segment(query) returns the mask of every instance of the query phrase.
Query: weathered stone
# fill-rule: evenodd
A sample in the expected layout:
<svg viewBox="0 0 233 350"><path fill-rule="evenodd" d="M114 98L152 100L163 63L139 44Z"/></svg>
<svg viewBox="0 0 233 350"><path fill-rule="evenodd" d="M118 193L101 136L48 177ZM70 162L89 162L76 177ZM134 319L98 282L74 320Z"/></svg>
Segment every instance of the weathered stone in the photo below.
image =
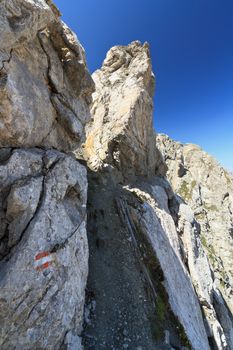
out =
<svg viewBox="0 0 233 350"><path fill-rule="evenodd" d="M190 270L195 270L194 283L197 278L199 281L199 288L196 282L196 289L200 299L208 301L208 307L206 310L214 308L224 330L229 348L233 347L233 340L232 335L233 331L232 316L233 304L232 306L233 270L232 258L233 254L232 228L233 226L233 182L231 176L209 155L196 145L188 144L183 145L172 140L167 135L158 135L157 140L157 144L164 156L168 167L168 177L171 182L173 188L193 210L193 214L189 221L189 228L185 227L181 219L180 224L184 228L180 228L186 245L186 251L192 261L190 261ZM210 266L213 271L213 280L207 277L206 273L210 275L203 253L203 247L208 258ZM184 204L180 204L179 215L182 217L184 213L183 207L187 213L188 206ZM198 240L192 248L190 239L196 236ZM179 171L180 166L184 167L186 171L181 177ZM217 338L218 331L221 339L221 328L218 326L215 333ZM213 300L213 295L218 295L218 298ZM218 341L217 344L218 349L222 348ZM200 291L200 285L205 289ZM196 233L190 234L193 229ZM224 300L227 305L228 306L224 306ZM197 243L199 247L194 247ZM218 305L214 302L218 300ZM212 322L216 317L212 318Z"/></svg>
<svg viewBox="0 0 233 350"><path fill-rule="evenodd" d="M147 240L147 249L154 251L149 255L158 261L164 277L163 284L168 297L168 304L184 331L187 340L193 349L206 349L214 347L218 349L228 349L232 345L231 317L223 301L205 251L203 247L199 225L190 207L185 204L181 197L175 195L168 181L163 177L170 169L156 145L156 138L152 128L152 107L151 103L153 80L148 50L147 46L136 42L125 47L121 46L112 48L108 53L101 69L93 74L93 78L96 84L96 91L93 95L92 114L93 118L87 127L87 140L84 147L84 155L91 170L96 171L97 183L102 183L101 177L112 179L103 181L115 183L116 188L112 189L116 197L119 191L118 184L127 184L127 191L133 192L136 197L144 203L141 208L139 204L130 205L124 192L117 201L123 220L123 231L125 226L138 237L132 237L132 241L136 243L139 250L144 245L143 240ZM175 181L180 181L185 177L189 177L189 168L182 150L172 144L171 148L176 150ZM155 277L151 277L150 266L143 268L147 282L156 301L157 297L158 282ZM186 201L190 194L184 184L184 193L179 193ZM144 250L140 259L141 261L148 252ZM143 183L139 178L143 176L148 178ZM165 344L155 343L165 350ZM191 186L195 187L196 183L189 179ZM99 295L101 286L97 286L96 291ZM99 223L98 232L104 231ZM148 342L148 349L153 346ZM114 244L111 248L114 254ZM177 293L177 283L180 286ZM218 315L222 309L222 316ZM112 346L110 341L107 346ZM139 229L141 233L135 233ZM161 141L159 136L159 145ZM101 299L100 303L104 305Z"/></svg>
<svg viewBox="0 0 233 350"><path fill-rule="evenodd" d="M148 240L154 252L154 255L158 261L163 272L163 284L168 295L168 302L174 314L184 329L184 334L186 334L187 338L193 349L209 349L209 346L200 308L190 277L182 261L179 246L180 248L179 240L175 224L169 210L168 204L168 200L165 189L156 184L156 177L152 183L140 183L138 188L128 188L129 191L133 192L136 196L142 200L142 204L138 208L130 207L128 218L133 224L138 231Z"/></svg>
<svg viewBox="0 0 233 350"><path fill-rule="evenodd" d="M2 241L6 243L1 253L0 272L0 300L1 304L0 319L0 349L60 349L62 342L72 344L72 339L65 340L67 334L74 333L74 337L80 334L82 326L82 316L87 273L88 251L86 235L86 197L87 185L85 168L72 158L61 153L54 151L51 158L49 152L34 149L26 151L15 150L7 162L0 166L1 174L6 174L0 181L0 190L1 208L6 208L5 215L0 219L7 223ZM43 259L38 261L40 268L38 268L36 256L44 252L48 252L52 262L48 268L42 268ZM67 349L73 349L71 345Z"/></svg>
<svg viewBox="0 0 233 350"><path fill-rule="evenodd" d="M96 71L93 75L93 79L96 85L96 91L93 95L93 102L91 111L93 119L87 126L87 138L85 146L85 155L88 160L89 167L94 170L101 169L105 163L110 164L120 171L125 178L131 178L135 175L141 176L148 175L154 175L156 170L157 154L156 147L154 141L154 132L152 126L152 117L154 81L154 76L151 69L151 63L148 45L146 42L143 46L140 42L132 42L129 46L114 46L108 53L101 69Z"/></svg>
<svg viewBox="0 0 233 350"><path fill-rule="evenodd" d="M228 336L228 329L221 326L222 320L226 318L226 315L222 316L219 323L219 317L218 310L215 306L214 295L218 291L214 283L213 274L206 254L201 243L200 226L196 221L193 213L190 207L178 200L179 206L179 210L178 214L179 216L178 229L182 239L184 246L185 255L191 278L199 299L202 310L205 317L207 333L209 338L217 349L226 350L231 343L231 340ZM218 300L221 300L220 295Z"/></svg>
<svg viewBox="0 0 233 350"><path fill-rule="evenodd" d="M0 349L80 350L84 348L155 350L189 349L200 350L230 350L233 346L232 309L232 285L233 179L212 158L195 146L176 143L164 136L156 136L152 126L152 117L154 81L148 44L136 41L126 46L115 46L108 53L101 69L93 73L93 81L87 69L84 50L73 32L59 19L60 13L51 0L1 0L0 5L0 232ZM86 169L72 156L58 151L71 152L87 161L89 184L89 202L86 210L87 190ZM86 216L87 212L90 253L90 268L83 325L83 312L88 266L88 247L86 233ZM165 177L167 171L172 187Z"/></svg>
<svg viewBox="0 0 233 350"><path fill-rule="evenodd" d="M114 47L109 51L101 69L93 74L93 78L96 84L96 91L93 95L92 114L94 119L87 125L87 140L84 148L84 152L88 165L96 174L96 183L89 183L90 189L105 180L106 184L115 183L116 187L111 189L116 197L122 220L121 226L110 218L115 216L114 209L109 205L109 217L104 221L115 231L124 232L128 230L136 250L140 250L147 241L146 248L139 255L140 264L145 260L157 261L164 277L160 279L146 262L143 266L144 277L156 303L159 303L158 293L163 288L167 298L165 309L169 309L171 313L166 314L166 323L176 323L178 328L175 340L172 328L168 328L173 334L173 346L183 346L191 344L193 349L210 349L200 307L192 282L183 260L184 248L172 215L170 209L178 216L176 209L171 206L172 201L176 201L174 194L168 182L163 177L155 177L156 174L162 176L166 173L167 167L160 152L156 147L156 140L152 125L152 98L154 78L151 69L151 64L147 44L142 45L138 42L134 42L125 47ZM98 264L98 268L92 260L90 274L94 273L98 274L90 277L89 287L94 289L94 293L100 295L101 286L94 280L104 274L103 269L105 265ZM145 322L145 328L141 328L148 349L152 349L157 346L167 350L167 344L150 339L151 335ZM98 326L98 335L88 327L88 331L99 339L106 337L108 347L114 346L111 342L111 331L101 331ZM106 328L104 321L101 317L101 312L98 308L98 302L102 305L107 305L101 297L97 302L96 316L99 324ZM96 230L101 237L107 235L99 222ZM123 192L118 189L119 184L130 183ZM98 255L98 247L91 246L92 255ZM118 298L127 300L123 287ZM136 315L132 314L135 329L139 329L139 324L135 320ZM108 247L115 257L115 250L113 242ZM162 327L156 315L154 327ZM130 289L135 289L133 281L129 278ZM135 204L132 198L132 193L139 199ZM92 229L89 225L90 242L92 242ZM137 268L132 265L133 273L137 276ZM147 177L144 183L139 180L141 176ZM131 197L132 205L128 203L129 192ZM135 338L134 331L131 329L131 338ZM124 244L122 248L122 255L126 249ZM120 260L114 259L115 263L121 264ZM121 310L122 304L115 306ZM97 200L105 207L106 203ZM103 242L102 253L105 251ZM112 268L113 275L117 272Z"/></svg>
<svg viewBox="0 0 233 350"><path fill-rule="evenodd" d="M0 130L0 147L30 147L39 146L54 147L60 150L76 150L84 140L85 136L84 127L90 116L87 104L94 87L91 77L87 70L84 52L76 37L67 26L58 19L58 15L50 0L47 4L44 0L35 1L23 0L1 1L0 32L1 43L0 60L1 67L0 74L0 97L1 101L0 110L1 121ZM7 47L3 46L6 42Z"/></svg>
<svg viewBox="0 0 233 350"><path fill-rule="evenodd" d="M90 119L89 106L94 85L86 66L85 53L74 33L59 19L60 13L51 0L2 0L0 6L0 193L0 349L6 349L81 349L81 340L82 320L88 265L88 247L86 233L86 213L87 181L85 168L72 157L58 151L76 151L85 139L85 124Z"/></svg>
<svg viewBox="0 0 233 350"><path fill-rule="evenodd" d="M33 40L36 35L38 31L46 27L48 23L55 20L58 14L54 11L55 7L51 8L50 6L52 2L43 0L2 0L0 3L0 21L1 25L0 34L1 50L11 50L13 47L20 46L26 41Z"/></svg>

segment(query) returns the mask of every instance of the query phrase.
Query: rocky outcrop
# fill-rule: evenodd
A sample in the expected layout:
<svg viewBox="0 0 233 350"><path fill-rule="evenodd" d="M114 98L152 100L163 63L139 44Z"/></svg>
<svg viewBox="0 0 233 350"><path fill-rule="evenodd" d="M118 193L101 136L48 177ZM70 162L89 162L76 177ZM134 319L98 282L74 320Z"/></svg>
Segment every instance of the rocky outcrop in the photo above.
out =
<svg viewBox="0 0 233 350"><path fill-rule="evenodd" d="M93 121L87 125L87 134L88 134L85 146L85 156L88 160L89 167L94 170L101 169L105 163L117 168L124 178L132 179L135 175L139 176L154 175L158 161L156 147L154 141L154 132L152 126L152 119L154 83L154 76L152 72L149 48L147 42L143 46L138 42L134 42L126 47L122 46L113 47L108 53L101 69L96 71L93 75L93 79L96 87L96 91L93 95L93 101L91 110ZM163 171L162 167L157 169Z"/></svg>
<svg viewBox="0 0 233 350"><path fill-rule="evenodd" d="M1 349L30 349L34 348L53 349L59 349L66 340L68 332L74 330L78 335L81 331L85 284L87 276L88 251L86 233L86 193L87 185L85 168L72 158L56 151L43 151L36 149L27 150L17 149L9 153L8 159L1 160L0 170L1 176L0 186L1 190L1 259L0 302L1 306L0 319L1 328L0 335Z"/></svg>
<svg viewBox="0 0 233 350"><path fill-rule="evenodd" d="M192 220L196 227L195 231L197 232L211 267L213 279L208 288L210 297L218 318L223 325L229 346L233 347L232 299L232 258L233 254L232 245L232 233L233 217L232 213L233 193L233 184L231 176L209 155L196 145L179 143L172 140L167 136L162 134L157 136L157 144L163 154L168 167L168 171L167 175L172 185L173 189L180 197L179 201L181 202L178 215L182 216L183 207L188 207L183 203L185 202L193 209ZM184 237L188 260L192 251L187 244L187 238L185 238L185 228L183 224L179 227L180 234ZM204 278L201 284L208 282L206 277L203 273L204 263L200 261L199 272L199 279L202 274ZM197 289L200 298L203 299L204 293ZM197 258L190 264L197 267Z"/></svg>
<svg viewBox="0 0 233 350"><path fill-rule="evenodd" d="M2 0L0 6L0 189L0 349L81 349L80 335L82 327L86 282L88 270L88 248L86 232L86 212L87 184L86 169L71 155L60 153L78 149L85 138L84 126L90 118L88 103L94 86L86 67L84 51L74 34L59 18L59 12L50 0Z"/></svg>
<svg viewBox="0 0 233 350"><path fill-rule="evenodd" d="M50 350L113 349L151 350L158 349L229 350L233 348L232 313L231 299L232 289L231 241L232 237L232 178L206 154L196 147L180 145L163 136L156 137L152 125L154 80L148 44L136 41L126 46L115 46L108 53L101 69L90 76L87 69L84 50L75 35L59 18L59 12L51 0L1 0L0 5L0 252L0 348L22 350L39 349Z"/></svg>
<svg viewBox="0 0 233 350"><path fill-rule="evenodd" d="M213 273L206 254L204 250L201 242L200 227L199 223L195 220L194 215L190 207L188 206L176 196L176 209L174 210L175 214L178 218L177 229L183 244L183 259L187 266L203 312L206 328L206 329L211 346L215 349L226 349L231 348L232 342L232 323L226 306L224 306L224 301L218 288L215 283L215 277ZM216 296L222 306L223 306L220 313L216 300Z"/></svg>
<svg viewBox="0 0 233 350"><path fill-rule="evenodd" d="M45 0L35 1L24 0L24 1L11 0L9 1L1 1L0 8L1 15L0 19L1 27L0 38L1 42L0 61L0 90L1 108L0 147L54 147L60 150L72 150L78 148L85 138L84 128L85 124L89 118L89 114L86 101L93 90L93 82L86 68L84 51L74 35L67 26L58 19L58 12L53 5L51 8Z"/></svg>
<svg viewBox="0 0 233 350"><path fill-rule="evenodd" d="M231 176L210 156L199 147L195 145L189 144L183 145L170 139L165 135L159 135L157 139L159 147L164 155L169 170L167 175L175 191L190 205L194 212L195 218L200 224L202 242L209 257L212 267L215 272L219 287L225 296L229 307L233 311L232 299L233 271L232 256L233 252L232 248L233 214L233 182Z"/></svg>
<svg viewBox="0 0 233 350"><path fill-rule="evenodd" d="M93 118L87 127L87 139L84 151L88 166L91 170L89 177L89 197L90 201L89 214L90 270L88 287L93 298L88 305L88 314L93 314L93 325L89 319L86 328L86 333L92 340L87 341L88 346L106 345L107 349L118 345L114 343L116 328L120 333L122 319L112 327L112 313L105 315L106 301L101 297L111 291L107 299L115 302L115 307L122 315L129 302L137 308L140 304L140 299L129 299L127 290L121 288L127 279L130 290L135 290L134 282L124 270L124 263L131 254L140 262L141 276L136 273L137 269L131 259L128 263L131 274L143 283L150 291L150 308L154 310L153 325L161 333L154 338L151 332L151 316L145 308L144 313L147 317L142 330L139 322L135 321L137 316L131 310L131 318L125 314L126 324L134 322L134 332L126 326L124 331L130 337L121 343L132 349L142 345L136 336L141 328L147 349L151 349L155 346L166 349L168 345L173 347L190 346L194 349L230 349L231 339L230 318L219 289L216 286L207 256L202 246L199 226L192 211L173 191L169 183L164 176L167 167L160 152L156 146L156 138L152 128L151 88L153 79L149 54L147 45L134 42L127 46L114 47L107 55L102 68L92 75L96 85L91 111ZM123 255L114 258L115 265L122 266L120 273L118 268L108 268L114 278L114 286L119 290L115 297L111 298L113 293L110 280L103 279L106 269L106 262L110 256L116 256L117 248ZM117 214L113 206L114 200L122 222L113 219ZM220 317L216 297L224 310L224 316ZM148 301L148 294L140 290L139 294ZM177 324L179 331L175 332L171 325ZM131 248L126 249L127 241L131 241ZM105 197L106 186L111 194ZM100 253L103 261L97 263ZM168 333L172 341L167 343ZM99 198L98 193L102 193L103 199ZM118 304L116 300L126 300ZM127 86L128 94L124 93ZM91 309L94 302L95 310ZM121 273L121 278L116 277Z"/></svg>

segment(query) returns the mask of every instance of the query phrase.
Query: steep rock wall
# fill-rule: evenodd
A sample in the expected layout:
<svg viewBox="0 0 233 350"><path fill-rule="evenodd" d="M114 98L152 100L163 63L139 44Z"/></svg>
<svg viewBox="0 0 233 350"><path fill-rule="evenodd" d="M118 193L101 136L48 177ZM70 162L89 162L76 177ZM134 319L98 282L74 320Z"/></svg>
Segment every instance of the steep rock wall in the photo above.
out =
<svg viewBox="0 0 233 350"><path fill-rule="evenodd" d="M77 151L85 138L84 126L90 118L88 105L94 85L86 67L84 51L74 34L59 18L59 12L50 0L2 0L0 6L0 192L0 349L81 349L80 333L82 328L86 281L88 270L88 246L86 232L86 212L87 184L86 169L73 156L60 152Z"/></svg>
<svg viewBox="0 0 233 350"><path fill-rule="evenodd" d="M58 19L58 11L48 5L44 0L38 1L23 1L12 0L1 2L1 19L0 84L1 114L0 147L32 147L37 146L54 147L61 150L72 150L77 148L84 139L84 127L90 116L86 101L93 90L93 82L86 68L85 58L83 49L75 36L66 25Z"/></svg>
<svg viewBox="0 0 233 350"><path fill-rule="evenodd" d="M183 349L206 350L210 349L227 350L232 349L231 276L232 196L232 179L207 156L189 149L187 155L181 146L169 141L168 145L156 137L152 125L154 79L148 43L133 42L127 46L115 46L108 53L101 69L95 72L92 79L87 70L84 51L75 35L59 18L59 12L51 0L1 0L0 8L0 240L0 349L44 349L81 350L83 344L85 349L114 349L151 350L157 348L163 350ZM212 191L216 183L223 184L221 191ZM216 210L214 201L222 204L222 211ZM172 187L165 176L167 168ZM90 248L89 273L87 286L89 247ZM86 168L76 160L80 156ZM165 157L167 164L158 148L157 143ZM86 286L86 305L83 313ZM195 197L189 190L195 188ZM227 239L221 243L221 234ZM206 176L206 163L209 168Z"/></svg>
<svg viewBox="0 0 233 350"><path fill-rule="evenodd" d="M134 42L126 47L122 46L112 47L108 53L101 69L96 71L93 76L96 88L93 98L91 112L93 119L87 126L87 138L85 146L85 156L88 160L89 167L94 170L101 169L106 163L118 169L124 178L132 179L135 176L139 176L154 175L158 164L157 151L154 141L154 133L152 125L152 121L154 82L154 76L152 72L149 48L147 42L143 46L138 42ZM159 171L163 172L162 167L157 167Z"/></svg>
<svg viewBox="0 0 233 350"><path fill-rule="evenodd" d="M228 340L229 347L233 348L232 295L232 269L233 243L232 239L233 211L232 205L233 201L233 184L231 176L209 155L196 145L188 144L184 145L169 138L168 136L162 134L157 136L157 144L163 155L168 167L168 171L167 175L175 192L183 199L181 201L186 203L193 209L193 222L196 221L196 230L199 234L202 244L207 256L211 267L213 278L212 295L211 299L219 319L223 326ZM181 223L179 230L185 241L186 246L185 227ZM187 246L187 258L190 254L190 250ZM182 204L178 216L180 215L184 204ZM203 269L203 264L201 264L199 269Z"/></svg>
<svg viewBox="0 0 233 350"><path fill-rule="evenodd" d="M202 240L204 246L209 256L211 264L215 272L219 287L224 294L232 312L233 310L232 300L233 270L232 257L233 252L232 248L233 212L233 182L231 176L212 157L195 145L189 144L183 145L170 139L165 135L158 135L158 144L163 154L169 168L168 176L175 191L190 205L194 212L196 220L200 223Z"/></svg>
<svg viewBox="0 0 233 350"><path fill-rule="evenodd" d="M125 277L117 279L116 269L109 268L115 281L108 280L103 287L103 278L109 256L116 256L116 246L113 241L117 240L118 249L125 252L122 256L114 259L122 276L126 276L124 263L129 255L140 262L139 267L129 262L132 276L137 276L138 280L150 290L149 295L141 290L139 294L149 301L155 315L151 323L149 313L144 311L145 318L143 330L140 330L140 322L135 322L136 316L132 311L131 316L136 327L132 330L126 327L125 331L128 335L122 345L133 349L145 345L137 340L136 333L142 339L149 339L144 348L151 349L157 346L163 349L186 346L195 349L209 349L209 343L218 349L225 349L227 345L223 329L218 320L212 304L212 314L203 318L199 301L192 283L198 274L197 288L203 288L210 298L210 292L204 283L212 283L211 271L199 238L192 229L192 218L184 211L181 222L189 228L187 232L190 254L198 251L191 275L186 266L184 244L178 233L176 218L178 214L179 202L165 178L166 166L156 146L156 139L152 126L152 88L154 79L151 69L151 63L147 44L142 45L138 41L126 46L115 47L109 51L101 69L92 75L97 88L93 96L92 119L87 126L87 139L84 152L90 172L89 188L91 201L89 206L91 224L88 230L91 254L90 261L90 271L88 287L93 298L88 307L89 312L93 317L93 322L87 321L86 333L92 340L87 341L87 348L91 344L97 349L104 345L108 348L117 346L115 330L117 323L112 327L112 314L111 310L106 314L107 303L112 302L111 293L103 300L102 295L106 295L105 290L112 290L111 283L113 283L118 292L114 307L122 312L126 305L116 301L123 300L130 301L136 308L140 303L140 298L135 295L133 300L126 296L127 289L121 288ZM113 219L117 214L112 205L108 205L104 194L105 190L115 203L121 218L121 224ZM153 337L150 325L161 331L159 337ZM201 282L201 273L196 266L202 264L206 275ZM128 285L130 290L135 289L133 280L128 275ZM95 201L99 203L97 213L92 206ZM127 240L131 242L131 249L125 249ZM102 263L97 262L100 253L103 259ZM177 332L171 327L177 323ZM126 316L126 325L131 318ZM137 273L138 269L142 271L141 276ZM162 316L159 308L163 309ZM102 226L103 219L106 224Z"/></svg>

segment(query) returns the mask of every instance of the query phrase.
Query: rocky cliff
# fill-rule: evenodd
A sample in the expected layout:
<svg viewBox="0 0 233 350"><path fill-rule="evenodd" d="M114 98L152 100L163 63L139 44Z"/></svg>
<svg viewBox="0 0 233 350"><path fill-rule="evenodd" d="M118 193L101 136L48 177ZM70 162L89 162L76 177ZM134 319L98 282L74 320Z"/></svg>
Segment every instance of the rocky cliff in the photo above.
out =
<svg viewBox="0 0 233 350"><path fill-rule="evenodd" d="M205 152L198 146L191 144L183 144L174 141L166 135L161 134L157 136L157 144L163 155L168 167L167 176L174 190L180 198L192 208L195 219L198 223L200 236L203 247L208 257L214 277L214 283L218 290L218 301L219 294L223 296L222 306L226 303L225 308L229 310L228 314L232 316L233 308L232 300L233 292L233 234L233 180L231 176L223 167L218 164L216 160ZM233 348L232 317L230 316L228 328L230 343ZM219 310L220 314L219 319L226 313L221 306Z"/></svg>
<svg viewBox="0 0 233 350"><path fill-rule="evenodd" d="M37 0L8 0L0 2L0 148L0 239L0 349L59 349L63 346L71 349L73 345L78 343L82 325L82 317L88 268L88 247L86 231L86 214L87 180L85 167L78 163L74 156L63 153L79 148L85 137L84 129L86 121L90 118L88 103L94 85L86 67L84 52L76 37L65 24L60 21L58 11L51 1Z"/></svg>
<svg viewBox="0 0 233 350"><path fill-rule="evenodd" d="M161 136L156 137L152 125L153 98L155 77L152 72L149 46L136 41L126 46L114 46L108 53L102 67L91 76L87 69L84 50L75 35L59 18L59 11L50 0L9 0L0 2L0 118L0 240L0 348L21 350L42 349L112 349L153 350L192 349L197 350L220 349L233 349L231 291L232 188L232 180L215 163L211 173L203 177L210 160L203 159L203 164L198 164L198 156L188 163L181 146ZM194 160L199 171L193 173ZM216 191L217 183L221 183L221 189ZM186 181L184 186L179 182L181 178ZM182 194L178 185L186 190Z"/></svg>

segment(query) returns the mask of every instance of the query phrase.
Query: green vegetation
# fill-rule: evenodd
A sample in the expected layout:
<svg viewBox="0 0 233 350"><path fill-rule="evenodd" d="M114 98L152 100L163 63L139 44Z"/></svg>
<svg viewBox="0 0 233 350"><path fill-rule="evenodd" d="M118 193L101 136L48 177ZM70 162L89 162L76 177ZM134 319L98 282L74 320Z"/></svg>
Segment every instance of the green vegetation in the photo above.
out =
<svg viewBox="0 0 233 350"><path fill-rule="evenodd" d="M206 237L205 238L202 234L201 238L201 242L203 246L207 251L207 255L211 264L212 265L214 266L216 264L217 260L216 256L217 256L213 246L207 242Z"/></svg>
<svg viewBox="0 0 233 350"><path fill-rule="evenodd" d="M151 318L150 316L151 331L153 338L156 342L161 341L163 340L164 334L164 329L163 325L158 323L156 316L152 316Z"/></svg>
<svg viewBox="0 0 233 350"><path fill-rule="evenodd" d="M207 249L208 249L208 256L213 266L215 264L216 260L216 253L212 245L209 245Z"/></svg>
<svg viewBox="0 0 233 350"><path fill-rule="evenodd" d="M214 266L217 262L217 255L213 246L209 244L204 236L201 236L201 240L202 244L206 249L207 251L207 255L212 266L214 267ZM224 270L220 270L222 271L219 271L221 276L220 283L223 289L225 286L225 284L228 277L225 271Z"/></svg>
<svg viewBox="0 0 233 350"><path fill-rule="evenodd" d="M208 244L205 236L203 234L201 237L201 242L203 246L207 249L208 249Z"/></svg>
<svg viewBox="0 0 233 350"><path fill-rule="evenodd" d="M232 181L229 175L225 169L223 169L224 175L227 181L227 183L230 187L232 185Z"/></svg>
<svg viewBox="0 0 233 350"><path fill-rule="evenodd" d="M197 184L195 180L194 179L191 183L191 187L192 191L193 189L196 185Z"/></svg>
<svg viewBox="0 0 233 350"><path fill-rule="evenodd" d="M216 262L216 253L212 245L208 243L205 236L203 234L201 237L201 242L203 246L204 247L206 248L208 255L208 257L212 265Z"/></svg>
<svg viewBox="0 0 233 350"><path fill-rule="evenodd" d="M218 209L216 205L208 205L204 203L203 204L204 208L208 211L218 211Z"/></svg>
<svg viewBox="0 0 233 350"><path fill-rule="evenodd" d="M162 341L164 336L164 330L170 327L175 328L175 331L182 345L188 349L192 349L191 348L189 341L183 327L180 323L178 319L173 313L170 306L169 302L169 298L167 294L166 290L162 283L164 279L163 272L158 261L154 251L151 245L148 241L144 232L140 224L134 216L133 222L134 230L135 237L138 242L139 252L142 259L142 262L146 268L151 282L156 293L155 300L155 309L151 311L151 316L149 317L151 325L151 331L155 341ZM194 182L192 186L195 186Z"/></svg>
<svg viewBox="0 0 233 350"><path fill-rule="evenodd" d="M201 221L205 220L206 216L205 213L197 213L199 214L195 214L195 218L197 221Z"/></svg>
<svg viewBox="0 0 233 350"><path fill-rule="evenodd" d="M156 301L157 309L157 314L160 321L164 321L165 318L166 306L163 299L162 299L160 295L159 294Z"/></svg>
<svg viewBox="0 0 233 350"><path fill-rule="evenodd" d="M193 179L190 185L185 181L183 181L179 190L180 195L185 199L187 200L191 200L192 198L192 194L193 190L196 185L196 181L194 180Z"/></svg>

